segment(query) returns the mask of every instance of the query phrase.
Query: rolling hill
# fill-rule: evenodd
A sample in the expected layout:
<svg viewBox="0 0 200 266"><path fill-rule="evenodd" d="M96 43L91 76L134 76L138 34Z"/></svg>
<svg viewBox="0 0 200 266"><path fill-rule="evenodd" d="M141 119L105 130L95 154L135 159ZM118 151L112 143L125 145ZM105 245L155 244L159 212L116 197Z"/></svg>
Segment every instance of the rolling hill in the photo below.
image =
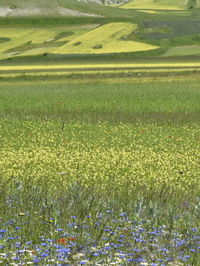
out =
<svg viewBox="0 0 200 266"><path fill-rule="evenodd" d="M121 8L132 9L140 9L159 10L185 10L199 7L199 0L156 0L133 0L122 5Z"/></svg>
<svg viewBox="0 0 200 266"><path fill-rule="evenodd" d="M140 0L128 1L124 0L120 1L111 0L107 1L99 0L33 0L29 2L25 0L1 0L0 5L0 60L23 57L47 57L52 55L60 57L65 56L100 55L130 57L149 57L188 56L200 54L200 37L199 0L191 0L187 1L183 0ZM119 6L111 6L118 2Z"/></svg>
<svg viewBox="0 0 200 266"><path fill-rule="evenodd" d="M64 16L119 16L128 15L129 12L120 9L112 6L104 5L101 0L91 0L87 1L81 0L83 1L75 0L54 0L56 1L50 0L32 0L28 2L24 0L0 0L0 16L33 16L37 15L42 16L57 16L55 15Z"/></svg>

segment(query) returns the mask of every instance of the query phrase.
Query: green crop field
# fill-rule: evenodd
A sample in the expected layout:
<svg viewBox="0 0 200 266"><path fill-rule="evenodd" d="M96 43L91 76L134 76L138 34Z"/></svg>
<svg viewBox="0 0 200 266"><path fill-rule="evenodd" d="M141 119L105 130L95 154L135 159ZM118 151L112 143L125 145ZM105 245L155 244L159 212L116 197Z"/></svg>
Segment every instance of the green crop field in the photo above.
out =
<svg viewBox="0 0 200 266"><path fill-rule="evenodd" d="M186 3L191 1L179 0L175 0L177 1L171 0L156 0L158 1L152 0L133 0L135 1L131 1L121 6L123 8L131 9L129 8L138 9L148 9L169 10L184 10L188 8L188 3Z"/></svg>
<svg viewBox="0 0 200 266"><path fill-rule="evenodd" d="M200 89L200 1L196 0L185 1L181 0L88 1L76 0L0 0L0 265L115 265L162 266L166 265L199 266L200 256Z"/></svg>
<svg viewBox="0 0 200 266"><path fill-rule="evenodd" d="M194 45L190 45L192 46L182 46L174 47L170 49L169 50L164 56L172 56L176 55L174 56L180 55L178 56L191 55L196 55L200 54L200 46Z"/></svg>

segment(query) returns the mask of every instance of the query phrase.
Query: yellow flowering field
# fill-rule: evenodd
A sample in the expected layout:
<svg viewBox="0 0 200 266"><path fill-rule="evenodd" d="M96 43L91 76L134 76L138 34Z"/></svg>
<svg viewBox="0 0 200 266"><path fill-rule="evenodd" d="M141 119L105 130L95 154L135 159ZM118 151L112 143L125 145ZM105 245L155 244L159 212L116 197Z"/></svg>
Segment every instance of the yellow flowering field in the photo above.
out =
<svg viewBox="0 0 200 266"><path fill-rule="evenodd" d="M109 23L99 27L81 36L74 39L65 45L61 47L55 49L54 52L56 54L95 54L109 53L130 52L145 51L159 48L160 47L149 44L136 41L131 41L123 40L122 38L129 35L134 31L136 31L138 26L134 24L130 23L118 23Z"/></svg>
<svg viewBox="0 0 200 266"><path fill-rule="evenodd" d="M200 150L196 147L200 145L199 128L197 125L176 127L172 129L168 126L160 126L152 124L148 125L137 124L139 125L122 124L113 126L106 123L101 123L95 126L79 123L70 123L66 125L63 132L61 132L61 126L55 122L39 122L25 121L16 123L6 124L7 121L1 120L1 132L6 135L1 135L0 167L3 180L12 180L23 184L27 178L33 183L43 179L48 180L48 187L54 190L58 189L61 183L65 188L74 182L84 187L92 187L103 193L115 194L117 192L121 196L132 194L136 192L144 196L150 195L157 197L163 195L170 195L177 192L180 196L187 195L188 197L190 193L198 195L199 191L197 188L199 184L199 166ZM11 125L14 129L10 132Z"/></svg>

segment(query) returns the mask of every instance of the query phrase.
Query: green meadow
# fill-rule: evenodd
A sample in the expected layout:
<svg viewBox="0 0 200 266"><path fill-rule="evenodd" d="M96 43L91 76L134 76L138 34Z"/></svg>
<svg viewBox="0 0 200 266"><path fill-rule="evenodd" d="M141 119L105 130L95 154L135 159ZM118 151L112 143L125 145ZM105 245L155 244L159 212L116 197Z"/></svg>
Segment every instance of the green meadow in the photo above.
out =
<svg viewBox="0 0 200 266"><path fill-rule="evenodd" d="M85 223L90 226L97 221L97 213L105 213L112 209L113 214L104 217L101 229L89 229L99 249L105 243L106 232L103 231L104 226L111 226L113 217L122 212L136 221L144 221L145 230L150 230L151 226L158 227L164 225L168 235L178 232L189 237L191 228L199 228L199 214L198 210L199 198L199 149L200 143L199 134L200 96L198 76L184 76L133 78L103 79L47 80L36 80L2 81L0 86L1 144L1 213L3 222L14 220L13 224L5 226L12 235L16 235L16 227L20 226L19 232L21 248L25 247L23 243L31 241L31 250L42 243L39 239L41 234L56 241L64 241L57 229L65 227L66 222L76 216L79 226ZM26 263L32 261L35 256L40 257L40 264L46 264L56 257L53 253L44 259L38 250L28 255L23 254L18 258ZM84 238L85 228L77 230L73 228L68 230L72 236L77 238L78 245L85 245ZM73 250L73 258L65 257L65 262L80 264L79 250ZM113 259L109 262L108 257L101 258L106 263L126 264L126 260L112 255ZM14 247L16 240L0 241L6 250L10 244L15 255ZM169 247L173 262L181 263L173 247ZM189 262L198 263L198 255L191 252ZM89 260L86 256L86 264L98 263L97 258ZM180 249L186 257L188 253L186 245ZM3 258L4 263L13 262L12 257ZM150 263L151 257L148 252L145 259ZM158 240L161 247L166 239L165 238ZM168 262L163 254L162 260ZM86 217L90 217L90 221L85 221ZM125 246L123 252L129 252ZM48 249L54 248L48 244ZM157 253L156 260L160 258Z"/></svg>

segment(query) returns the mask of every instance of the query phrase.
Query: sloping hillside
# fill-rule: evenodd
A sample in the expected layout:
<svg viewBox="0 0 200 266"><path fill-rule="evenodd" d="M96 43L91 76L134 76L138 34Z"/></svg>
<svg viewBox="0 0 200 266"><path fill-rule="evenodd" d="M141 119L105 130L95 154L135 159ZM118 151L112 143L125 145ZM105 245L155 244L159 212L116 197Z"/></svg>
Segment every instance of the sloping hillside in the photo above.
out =
<svg viewBox="0 0 200 266"><path fill-rule="evenodd" d="M121 8L130 9L144 9L155 10L153 9L162 10L185 10L197 7L199 7L199 0L133 0L122 5Z"/></svg>
<svg viewBox="0 0 200 266"><path fill-rule="evenodd" d="M46 16L52 15L75 16L122 16L130 14L127 10L123 10L116 7L112 7L107 5L104 5L101 0L97 1L92 0L88 1L70 0L33 0L29 1L23 0L0 0L0 16L31 16L35 15Z"/></svg>
<svg viewBox="0 0 200 266"><path fill-rule="evenodd" d="M83 35L72 40L65 45L55 50L54 53L67 54L98 54L128 52L133 52L144 51L156 49L159 47L148 44L136 41L128 41L123 39L133 32L137 30L137 25L129 23L110 23L105 25L104 25L86 33Z"/></svg>

